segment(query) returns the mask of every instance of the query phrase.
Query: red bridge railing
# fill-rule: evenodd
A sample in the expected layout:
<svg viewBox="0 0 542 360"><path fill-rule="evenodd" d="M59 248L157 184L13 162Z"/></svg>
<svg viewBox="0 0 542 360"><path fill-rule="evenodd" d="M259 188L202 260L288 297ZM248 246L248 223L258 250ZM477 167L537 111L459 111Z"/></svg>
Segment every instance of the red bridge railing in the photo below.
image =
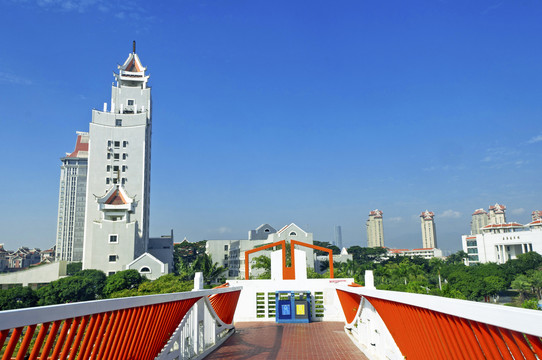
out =
<svg viewBox="0 0 542 360"><path fill-rule="evenodd" d="M183 357L173 354L174 350L164 351L164 347L171 342L172 336L177 332L181 331L180 326L187 314L196 304L200 303L200 314L207 308L209 322L212 326L212 339L196 346L200 350L184 351L192 355L200 353L217 344L233 329L232 321L241 288L236 287L168 294L93 301L6 311L0 312L0 353L2 360L18 359L145 359ZM199 337L198 333L204 331L199 324L204 322L195 317L198 327L190 333L190 337ZM192 343L197 343L197 339L192 339Z"/></svg>
<svg viewBox="0 0 542 360"><path fill-rule="evenodd" d="M364 351L380 356L399 353L409 359L542 359L542 312L538 311L427 295L378 290L367 288L356 287L339 289L337 291L346 319L346 330ZM393 340L385 339L388 334Z"/></svg>

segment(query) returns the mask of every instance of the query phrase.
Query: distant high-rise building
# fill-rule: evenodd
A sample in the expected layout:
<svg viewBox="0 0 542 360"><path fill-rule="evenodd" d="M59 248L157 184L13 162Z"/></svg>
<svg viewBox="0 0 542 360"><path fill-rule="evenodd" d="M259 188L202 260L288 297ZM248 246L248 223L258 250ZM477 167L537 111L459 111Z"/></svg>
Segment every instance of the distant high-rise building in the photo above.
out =
<svg viewBox="0 0 542 360"><path fill-rule="evenodd" d="M437 248L436 230L434 222L434 213L427 210L424 212L422 212L420 216L421 220L422 238L423 248Z"/></svg>
<svg viewBox="0 0 542 360"><path fill-rule="evenodd" d="M59 202L56 243L56 252L55 256L56 260L77 261L82 261L84 234L87 170L89 138L88 133L78 132L75 150L71 153L67 153L65 157L61 158L62 163L61 167L59 197Z"/></svg>
<svg viewBox="0 0 542 360"><path fill-rule="evenodd" d="M495 205L489 207L489 224L493 225L494 224L502 224L506 223L506 219L505 214L506 206L502 205L496 203Z"/></svg>
<svg viewBox="0 0 542 360"><path fill-rule="evenodd" d="M532 212L532 220L533 222L538 220L542 219L542 211L538 210L536 210Z"/></svg>
<svg viewBox="0 0 542 360"><path fill-rule="evenodd" d="M473 214L472 213L471 228L471 234L473 235L477 234L481 234L482 232L481 228L487 225L488 225L488 215L486 211L483 211L485 210L481 208L476 210L475 210Z"/></svg>
<svg viewBox="0 0 542 360"><path fill-rule="evenodd" d="M377 209L374 210L369 213L369 218L366 223L367 231L367 247L384 247L383 222L383 212Z"/></svg>
<svg viewBox="0 0 542 360"><path fill-rule="evenodd" d="M338 247L340 249L342 249L342 232L341 227L340 225L336 225L334 229L335 230L334 235L334 245Z"/></svg>
<svg viewBox="0 0 542 360"><path fill-rule="evenodd" d="M89 131L89 148L85 235L83 261L83 269L99 269L109 274L136 266L140 266L142 273L150 273L150 265L160 264L156 258L147 254L149 235L150 181L151 141L152 114L151 89L148 85L149 77L136 52L132 51L124 63L118 66L119 72L114 74L117 83L112 86L110 112L105 103L103 111L93 110Z"/></svg>

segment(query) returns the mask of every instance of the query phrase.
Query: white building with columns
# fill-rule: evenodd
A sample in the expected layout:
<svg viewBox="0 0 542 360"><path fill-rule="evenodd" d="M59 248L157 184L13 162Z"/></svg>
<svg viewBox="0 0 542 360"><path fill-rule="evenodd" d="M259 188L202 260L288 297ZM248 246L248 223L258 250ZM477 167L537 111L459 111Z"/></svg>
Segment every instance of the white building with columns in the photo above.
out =
<svg viewBox="0 0 542 360"><path fill-rule="evenodd" d="M523 225L516 222L511 222L507 223L505 214L506 206L498 204L489 207L488 224L480 228L480 232L462 236L462 245L463 249L468 255L466 262L467 265L471 264L492 262L502 264L511 259L516 259L518 255L532 251L542 254L542 225L541 212L537 210L532 212L532 222L526 225Z"/></svg>

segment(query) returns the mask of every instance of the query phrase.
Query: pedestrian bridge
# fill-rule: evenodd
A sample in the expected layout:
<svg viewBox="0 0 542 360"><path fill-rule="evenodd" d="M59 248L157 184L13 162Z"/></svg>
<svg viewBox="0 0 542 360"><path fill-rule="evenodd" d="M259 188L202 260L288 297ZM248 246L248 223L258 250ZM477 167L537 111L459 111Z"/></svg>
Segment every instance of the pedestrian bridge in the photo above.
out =
<svg viewBox="0 0 542 360"><path fill-rule="evenodd" d="M376 290L368 277L366 288L338 279L323 279L320 285L307 281L305 290L312 292L312 324L274 324L275 306L270 293L296 285L295 280L267 281L258 289L258 280L239 281L213 289L187 292L75 303L0 312L0 359L200 359L207 356L211 359L303 358L388 359L542 359L542 312L496 305L425 295Z"/></svg>

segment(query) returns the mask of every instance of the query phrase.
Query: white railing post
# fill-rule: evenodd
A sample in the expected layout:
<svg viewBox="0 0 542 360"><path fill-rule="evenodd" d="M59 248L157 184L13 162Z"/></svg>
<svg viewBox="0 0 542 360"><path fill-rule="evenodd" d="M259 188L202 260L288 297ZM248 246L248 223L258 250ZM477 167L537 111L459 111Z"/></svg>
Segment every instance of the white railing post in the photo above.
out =
<svg viewBox="0 0 542 360"><path fill-rule="evenodd" d="M203 273L201 272L196 272L194 278L194 287L193 291L199 290L203 290Z"/></svg>
<svg viewBox="0 0 542 360"><path fill-rule="evenodd" d="M374 282L374 275L372 270L366 270L365 273L365 287L371 289L375 289Z"/></svg>

